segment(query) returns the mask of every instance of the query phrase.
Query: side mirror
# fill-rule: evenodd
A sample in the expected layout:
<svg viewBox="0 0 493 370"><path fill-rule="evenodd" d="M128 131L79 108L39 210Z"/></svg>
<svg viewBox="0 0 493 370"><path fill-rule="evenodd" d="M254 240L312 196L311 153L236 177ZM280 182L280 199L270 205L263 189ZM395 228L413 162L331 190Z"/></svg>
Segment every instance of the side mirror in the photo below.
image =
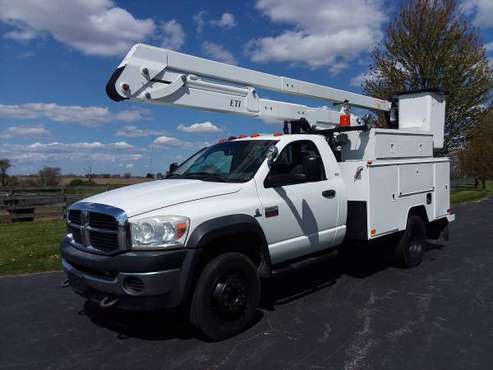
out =
<svg viewBox="0 0 493 370"><path fill-rule="evenodd" d="M168 174L170 174L174 172L178 168L178 164L176 162L172 162L174 163L171 163L169 167Z"/></svg>
<svg viewBox="0 0 493 370"><path fill-rule="evenodd" d="M315 181L320 180L320 174L321 162L320 157L316 156L307 156L303 158L303 171L306 176L308 179L308 181Z"/></svg>
<svg viewBox="0 0 493 370"><path fill-rule="evenodd" d="M269 168L272 166L279 153L279 152L276 146L272 145L267 151L266 155L267 161Z"/></svg>

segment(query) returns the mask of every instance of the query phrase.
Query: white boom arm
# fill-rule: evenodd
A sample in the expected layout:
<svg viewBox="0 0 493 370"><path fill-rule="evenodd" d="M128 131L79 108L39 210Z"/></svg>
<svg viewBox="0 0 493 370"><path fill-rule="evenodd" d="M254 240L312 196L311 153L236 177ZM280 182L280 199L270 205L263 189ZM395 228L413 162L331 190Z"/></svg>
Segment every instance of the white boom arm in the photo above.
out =
<svg viewBox="0 0 493 370"><path fill-rule="evenodd" d="M108 82L106 89L109 96L114 100L132 99L152 103L174 105L230 113L241 114L258 118L284 121L305 118L311 125L326 128L338 125L341 113L324 107L315 108L304 105L260 98L256 92L256 88L304 97L324 100L373 110L390 111L391 102L303 81L269 74L205 59L169 50L141 44L137 44L131 49Z"/></svg>

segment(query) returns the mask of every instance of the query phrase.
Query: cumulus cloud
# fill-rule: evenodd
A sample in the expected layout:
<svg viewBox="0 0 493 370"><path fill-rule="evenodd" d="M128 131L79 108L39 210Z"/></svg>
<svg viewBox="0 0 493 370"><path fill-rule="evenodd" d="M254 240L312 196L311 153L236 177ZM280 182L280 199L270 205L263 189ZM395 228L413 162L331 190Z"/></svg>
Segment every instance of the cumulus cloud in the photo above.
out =
<svg viewBox="0 0 493 370"><path fill-rule="evenodd" d="M0 0L0 20L10 26L12 30L4 34L5 37L16 40L28 40L45 35L50 35L56 40L85 54L105 56L114 55L120 55L126 52L132 44L142 41L154 33L156 26L152 19L138 19L126 10L117 6L110 0L70 0L52 0L48 1L30 0L17 1L5 0Z"/></svg>
<svg viewBox="0 0 493 370"><path fill-rule="evenodd" d="M489 52L493 52L493 42L490 42L486 44L485 47L486 51Z"/></svg>
<svg viewBox="0 0 493 370"><path fill-rule="evenodd" d="M235 27L237 24L235 17L232 13L226 12L223 13L220 18L216 19L209 19L207 11L202 10L193 15L193 21L195 25L197 33L202 33L204 29L208 25L213 27L217 27L229 29Z"/></svg>
<svg viewBox="0 0 493 370"><path fill-rule="evenodd" d="M151 136L157 136L165 134L165 132L163 131L152 130L147 128L141 128L135 125L125 125L120 129L116 132L116 136L134 138L144 137Z"/></svg>
<svg viewBox="0 0 493 370"><path fill-rule="evenodd" d="M196 31L197 33L201 33L203 30L206 24L206 22L207 12L204 10L202 10L198 12L193 16L193 21L196 27Z"/></svg>
<svg viewBox="0 0 493 370"><path fill-rule="evenodd" d="M193 146L193 143L185 141L172 137L163 135L156 138L153 142L154 145L160 147L167 148L165 147L181 148L185 148Z"/></svg>
<svg viewBox="0 0 493 370"><path fill-rule="evenodd" d="M177 126L177 130L182 132L191 133L214 133L223 131L219 128L219 127L208 121L204 121L206 122L198 123L194 123L188 126L181 124Z"/></svg>
<svg viewBox="0 0 493 370"><path fill-rule="evenodd" d="M294 0L290 1L278 0L258 0L255 7L274 23L283 24L292 27L275 36L268 36L250 40L246 46L246 52L254 62L262 63L269 62L285 62L305 64L313 68L318 68L324 66L332 67L332 73L336 73L347 67L345 63L353 59L373 46L384 36L380 28L386 19L382 0Z"/></svg>
<svg viewBox="0 0 493 370"><path fill-rule="evenodd" d="M207 41L202 43L202 50L205 55L215 60L226 63L231 64L237 64L238 62L232 53L223 47L222 45Z"/></svg>
<svg viewBox="0 0 493 370"><path fill-rule="evenodd" d="M5 129L0 131L0 139L23 138L43 137L51 135L50 133L45 127L41 126L10 126Z"/></svg>
<svg viewBox="0 0 493 370"><path fill-rule="evenodd" d="M236 26L237 24L234 15L228 12L226 12L222 14L222 16L218 19L214 20L214 19L210 21L211 25L223 28L232 28Z"/></svg>
<svg viewBox="0 0 493 370"><path fill-rule="evenodd" d="M87 106L62 106L55 103L28 103L17 105L8 105L0 104L0 118L6 118L27 119L25 120L44 118L57 122L66 123L76 123L85 126L95 126L114 121L132 122L145 119L147 115L147 111L139 110L126 110L116 113L111 112L107 107Z"/></svg>
<svg viewBox="0 0 493 370"><path fill-rule="evenodd" d="M474 25L478 27L489 28L493 27L493 16L492 18L493 10L493 1L489 0L465 0L462 2L462 6L466 14L472 16Z"/></svg>
<svg viewBox="0 0 493 370"><path fill-rule="evenodd" d="M169 21L161 23L162 39L161 43L161 47L169 49L178 50L182 47L185 41L186 35L181 24L173 19Z"/></svg>

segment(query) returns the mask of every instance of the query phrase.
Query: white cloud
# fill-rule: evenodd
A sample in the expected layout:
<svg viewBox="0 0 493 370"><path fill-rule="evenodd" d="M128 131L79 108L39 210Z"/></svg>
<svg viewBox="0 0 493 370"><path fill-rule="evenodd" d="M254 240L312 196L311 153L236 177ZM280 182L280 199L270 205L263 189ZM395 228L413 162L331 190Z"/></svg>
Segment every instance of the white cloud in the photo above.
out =
<svg viewBox="0 0 493 370"><path fill-rule="evenodd" d="M173 137L165 136L158 136L153 142L153 144L159 147L170 147L181 148L185 148L193 146L193 143L192 143L178 139Z"/></svg>
<svg viewBox="0 0 493 370"><path fill-rule="evenodd" d="M194 123L188 126L181 124L177 126L177 130L182 132L191 133L212 133L221 132L222 130L218 127L212 123L208 121L200 123Z"/></svg>
<svg viewBox="0 0 493 370"><path fill-rule="evenodd" d="M383 9L383 0L294 0L290 1L278 0L258 0L255 7L275 23L291 25L291 29L286 30L276 36L269 36L251 40L245 48L252 61L261 63L268 62L285 62L305 64L313 68L325 66L332 66L332 73L336 73L345 67L345 62L352 60L376 44L384 36L380 28L386 19Z"/></svg>
<svg viewBox="0 0 493 370"><path fill-rule="evenodd" d="M473 21L474 25L478 27L489 28L493 27L493 0L464 0L462 3L462 7L467 15L473 16Z"/></svg>
<svg viewBox="0 0 493 370"><path fill-rule="evenodd" d="M162 131L153 130L145 128L141 128L135 125L128 125L124 126L116 132L116 136L135 138L151 136L157 136L165 134L165 133L166 132Z"/></svg>
<svg viewBox="0 0 493 370"><path fill-rule="evenodd" d="M232 53L226 49L221 45L212 42L206 41L202 43L202 49L204 54L209 57L215 60L226 63L231 64L236 64L238 63L236 59Z"/></svg>
<svg viewBox="0 0 493 370"><path fill-rule="evenodd" d="M206 24L206 20L207 12L203 10L201 10L193 16L193 21L196 27L196 31L197 33L201 33L203 30Z"/></svg>
<svg viewBox="0 0 493 370"><path fill-rule="evenodd" d="M115 142L111 143L91 142L63 143L58 142L46 143L37 142L29 145L7 144L0 144L0 156L11 159L12 161L22 163L29 162L36 163L57 162L64 165L68 162L73 161L117 162L124 161L137 161L143 159L143 150L135 147L125 142Z"/></svg>
<svg viewBox="0 0 493 370"><path fill-rule="evenodd" d="M23 29L19 30L15 30L7 32L2 36L7 39L11 39L17 41L29 41L35 38L36 38L36 32L30 29Z"/></svg>
<svg viewBox="0 0 493 370"><path fill-rule="evenodd" d="M0 104L0 118L34 119L45 118L56 122L69 123L77 123L84 126L94 126L113 121L131 122L147 118L147 112L142 110L126 110L116 113L110 112L107 107L87 106L62 106L55 103L27 103L18 105L6 105Z"/></svg>
<svg viewBox="0 0 493 370"><path fill-rule="evenodd" d="M169 49L178 50L182 47L185 41L186 35L181 24L173 19L169 21L161 23L162 38L161 47Z"/></svg>
<svg viewBox="0 0 493 370"><path fill-rule="evenodd" d="M30 0L0 0L0 20L13 28L3 36L16 40L29 40L46 34L50 35L56 40L85 54L105 56L124 54L134 43L143 41L154 33L156 26L152 19L137 19L126 10L117 6L110 0L52 0L48 1Z"/></svg>
<svg viewBox="0 0 493 370"><path fill-rule="evenodd" d="M208 25L215 27L227 28L228 29L235 27L237 24L235 17L232 13L226 12L223 13L220 18L216 19L207 20L208 14L206 10L202 10L198 12L193 16L193 21L195 25L197 33L202 33L205 27Z"/></svg>
<svg viewBox="0 0 493 370"><path fill-rule="evenodd" d="M236 26L237 24L234 15L228 12L226 12L222 14L222 15L219 19L215 20L211 20L210 23L211 25L224 28L232 28Z"/></svg>
<svg viewBox="0 0 493 370"><path fill-rule="evenodd" d="M377 73L370 71L366 71L368 72L363 72L358 75L354 77L350 80L350 84L351 86L360 87L363 83L364 81L369 80L376 80L378 77Z"/></svg>
<svg viewBox="0 0 493 370"><path fill-rule="evenodd" d="M11 126L1 131L0 132L0 138L4 139L17 138L15 137L22 138L27 138L40 137L49 136L50 132L45 128L41 126Z"/></svg>
<svg viewBox="0 0 493 370"><path fill-rule="evenodd" d="M488 42L490 43L485 44L485 48L487 52L493 52L493 42Z"/></svg>

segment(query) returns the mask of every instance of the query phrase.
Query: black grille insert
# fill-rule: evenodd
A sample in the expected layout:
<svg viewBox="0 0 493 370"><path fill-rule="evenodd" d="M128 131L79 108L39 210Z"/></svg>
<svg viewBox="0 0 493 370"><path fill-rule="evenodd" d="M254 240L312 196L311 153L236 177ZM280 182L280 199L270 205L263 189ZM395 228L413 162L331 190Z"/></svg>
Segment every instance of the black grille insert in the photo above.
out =
<svg viewBox="0 0 493 370"><path fill-rule="evenodd" d="M112 234L94 231L90 231L89 235L90 239L90 245L95 248L105 251L110 251L118 248L118 234Z"/></svg>
<svg viewBox="0 0 493 370"><path fill-rule="evenodd" d="M68 216L69 221L75 224L81 225L81 211L79 210L70 210Z"/></svg>
<svg viewBox="0 0 493 370"><path fill-rule="evenodd" d="M118 224L116 220L113 216L100 213L93 212L89 212L89 225L92 227L107 230L115 230L115 232L118 228Z"/></svg>

